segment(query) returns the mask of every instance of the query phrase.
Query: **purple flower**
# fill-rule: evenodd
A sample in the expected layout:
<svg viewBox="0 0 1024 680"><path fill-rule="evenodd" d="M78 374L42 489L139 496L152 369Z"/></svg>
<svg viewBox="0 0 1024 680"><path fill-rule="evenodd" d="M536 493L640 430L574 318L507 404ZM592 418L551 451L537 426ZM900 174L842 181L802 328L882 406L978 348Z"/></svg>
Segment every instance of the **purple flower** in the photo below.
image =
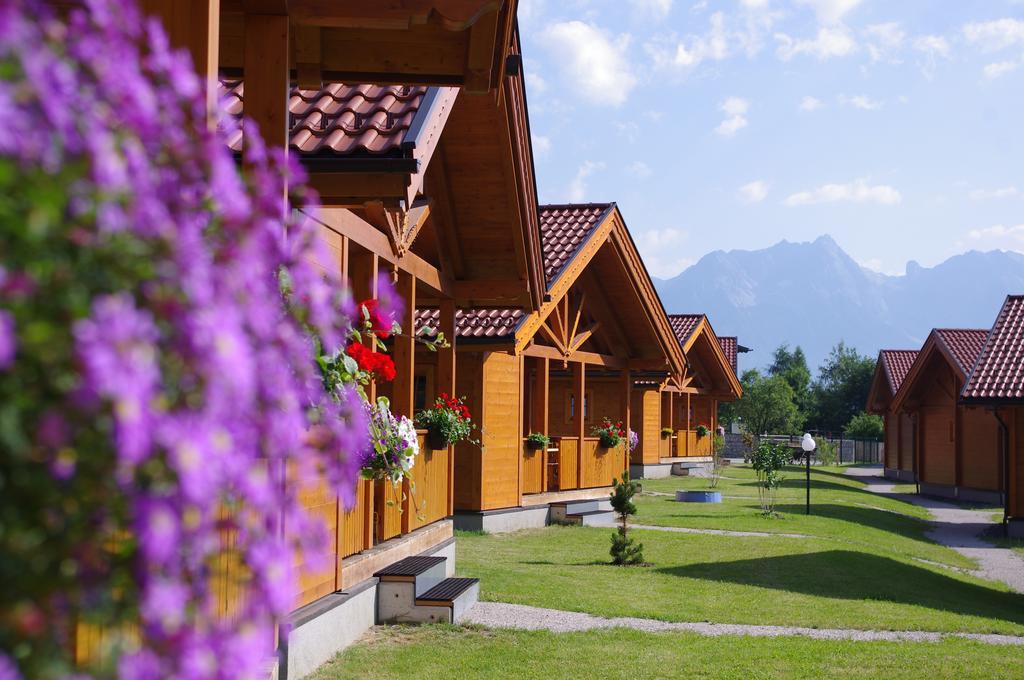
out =
<svg viewBox="0 0 1024 680"><path fill-rule="evenodd" d="M15 335L15 324L13 316L8 311L0 310L0 369L4 369L10 366L14 359L16 353L17 341Z"/></svg>
<svg viewBox="0 0 1024 680"><path fill-rule="evenodd" d="M6 654L0 651L0 680L21 680L22 677L12 659Z"/></svg>

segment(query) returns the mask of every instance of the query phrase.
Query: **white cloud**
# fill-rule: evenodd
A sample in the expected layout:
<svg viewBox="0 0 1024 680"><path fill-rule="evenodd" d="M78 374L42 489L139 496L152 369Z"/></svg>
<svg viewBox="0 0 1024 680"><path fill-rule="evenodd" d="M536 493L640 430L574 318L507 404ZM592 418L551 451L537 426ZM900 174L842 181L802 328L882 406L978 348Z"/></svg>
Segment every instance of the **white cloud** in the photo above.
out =
<svg viewBox="0 0 1024 680"><path fill-rule="evenodd" d="M769 0L741 0L741 5L747 9L758 10L766 10L769 5Z"/></svg>
<svg viewBox="0 0 1024 680"><path fill-rule="evenodd" d="M601 29L580 21L570 21L551 24L541 32L540 39L549 51L554 55L566 82L579 95L591 103L618 106L625 102L630 90L634 87L637 81L628 57L630 38L628 34L612 35Z"/></svg>
<svg viewBox="0 0 1024 680"><path fill-rule="evenodd" d="M633 6L635 12L642 18L664 19L670 12L673 4L673 0L629 0L629 4Z"/></svg>
<svg viewBox="0 0 1024 680"><path fill-rule="evenodd" d="M734 136L738 131L748 125L748 121L745 115L749 109L749 102L743 98L735 97L730 97L723 101L719 108L727 117L715 128L715 132L721 136L730 137Z"/></svg>
<svg viewBox="0 0 1024 680"><path fill-rule="evenodd" d="M845 15L861 4L862 0L796 0L798 4L806 5L812 8L816 14L819 21L823 23L834 24L842 20Z"/></svg>
<svg viewBox="0 0 1024 680"><path fill-rule="evenodd" d="M824 102L812 96L804 96L801 100L799 107L801 111L812 112L822 108Z"/></svg>
<svg viewBox="0 0 1024 680"><path fill-rule="evenodd" d="M683 37L673 34L658 36L645 44L645 50L651 58L656 69L667 70L685 74L695 69L704 62L719 62L739 54L752 57L759 53L763 47L764 37L768 34L778 15L768 9L768 2L743 2L741 11L730 15L720 11L710 14L707 28L703 33L687 35Z"/></svg>
<svg viewBox="0 0 1024 680"><path fill-rule="evenodd" d="M764 180L756 180L745 185L739 188L738 193L741 200L746 203L758 203L764 200L767 196L769 192L769 186Z"/></svg>
<svg viewBox="0 0 1024 680"><path fill-rule="evenodd" d="M969 230L968 235L971 240L981 242L985 247L996 248L1002 248L1024 252L1024 223L1013 226L1007 226L1000 224L986 228Z"/></svg>
<svg viewBox="0 0 1024 680"><path fill-rule="evenodd" d="M872 62L885 61L896 62L895 54L902 45L906 37L905 33L898 22L888 22L880 24L873 24L866 27L863 32L867 40L866 44L869 55Z"/></svg>
<svg viewBox="0 0 1024 680"><path fill-rule="evenodd" d="M870 111L873 110L878 110L882 108L884 104L880 101L872 99L865 95L857 95L853 96L839 95L839 102L845 106L850 106L857 109Z"/></svg>
<svg viewBox="0 0 1024 680"><path fill-rule="evenodd" d="M944 37L931 35L926 35L915 38L913 45L915 49L926 54L934 57L938 56L948 58L950 54L950 46L948 42Z"/></svg>
<svg viewBox="0 0 1024 680"><path fill-rule="evenodd" d="M640 129L639 125L633 121L628 121L624 122L620 121L616 121L615 126L619 134L626 138L631 143L635 142L639 135Z"/></svg>
<svg viewBox="0 0 1024 680"><path fill-rule="evenodd" d="M986 51L997 51L1018 44L1024 44L1024 20L1009 18L1005 18L991 21L970 23L963 26L963 33L968 42L979 46Z"/></svg>
<svg viewBox="0 0 1024 680"><path fill-rule="evenodd" d="M1014 186L1008 186L991 190L986 190L982 189L972 190L969 194L970 199L975 201L997 199L1016 197L1022 193Z"/></svg>
<svg viewBox="0 0 1024 680"><path fill-rule="evenodd" d="M569 201L575 203L582 202L585 200L587 189L587 179L595 172L605 169L605 163L586 160L582 163L578 169L576 174L569 186Z"/></svg>
<svg viewBox="0 0 1024 680"><path fill-rule="evenodd" d="M684 254L690 251L684 247L690 235L686 231L670 227L662 229L652 229L639 232L636 237L637 245L646 266L651 274L659 278L666 279L671 278L677 275L695 261Z"/></svg>
<svg viewBox="0 0 1024 680"><path fill-rule="evenodd" d="M533 133L532 136L533 149L536 155L542 157L547 155L551 149L551 141L549 137Z"/></svg>
<svg viewBox="0 0 1024 680"><path fill-rule="evenodd" d="M776 33L774 37L778 44L776 52L780 59L787 62L795 56L804 55L813 56L821 60L837 57L847 56L855 52L857 48L856 42L845 27L840 26L835 28L821 27L815 37L810 39L796 39L784 33Z"/></svg>
<svg viewBox="0 0 1024 680"><path fill-rule="evenodd" d="M635 177L643 179L651 176L653 172L649 165L639 160L631 163L626 169L629 174Z"/></svg>
<svg viewBox="0 0 1024 680"><path fill-rule="evenodd" d="M541 75L535 71L525 71L525 78L528 91L533 94L541 94L547 91L548 87L547 83Z"/></svg>
<svg viewBox="0 0 1024 680"><path fill-rule="evenodd" d="M883 205L894 205L900 203L902 199L901 194L891 186L885 185L869 185L865 179L858 179L852 182L843 184L826 184L812 190L795 193L787 197L784 201L784 205L791 207L840 202L869 203L877 203Z"/></svg>
<svg viewBox="0 0 1024 680"><path fill-rule="evenodd" d="M987 64L983 69L983 74L986 79L991 80L995 80L1016 70L1021 66L1021 61L1003 61Z"/></svg>

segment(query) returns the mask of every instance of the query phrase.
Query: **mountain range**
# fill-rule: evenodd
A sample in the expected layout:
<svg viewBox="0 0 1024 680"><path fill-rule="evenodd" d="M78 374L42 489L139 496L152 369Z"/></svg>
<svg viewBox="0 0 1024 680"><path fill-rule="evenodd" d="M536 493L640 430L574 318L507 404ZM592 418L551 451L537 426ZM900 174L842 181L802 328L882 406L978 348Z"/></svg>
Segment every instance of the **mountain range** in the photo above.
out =
<svg viewBox="0 0 1024 680"><path fill-rule="evenodd" d="M803 347L813 374L839 340L872 357L882 348L918 349L933 327L990 328L1007 294L1024 292L1024 255L1010 251L965 252L928 269L911 260L902 276L883 275L860 266L827 234L811 242L794 243L783 241L762 250L712 251L676 277L654 282L668 313L706 313L718 335L734 335L752 352L739 356L740 370L767 367L774 349L782 343Z"/></svg>

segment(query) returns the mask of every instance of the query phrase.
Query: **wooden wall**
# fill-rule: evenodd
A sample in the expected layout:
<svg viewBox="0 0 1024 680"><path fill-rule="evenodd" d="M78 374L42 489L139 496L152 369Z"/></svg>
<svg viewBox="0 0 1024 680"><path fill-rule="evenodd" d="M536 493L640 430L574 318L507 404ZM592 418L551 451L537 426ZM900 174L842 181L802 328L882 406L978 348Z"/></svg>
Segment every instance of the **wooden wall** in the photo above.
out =
<svg viewBox="0 0 1024 680"><path fill-rule="evenodd" d="M1001 490L1001 436L997 421L991 413L979 408L961 408L962 483L964 487L982 490L997 491Z"/></svg>
<svg viewBox="0 0 1024 680"><path fill-rule="evenodd" d="M904 413L900 413L899 434L898 465L900 470L909 471L915 471L915 424L910 414Z"/></svg>
<svg viewBox="0 0 1024 680"><path fill-rule="evenodd" d="M639 445L632 453L631 462L635 464L656 464L660 461L661 397L657 389L638 389L633 391L632 397L631 418L632 427L639 434Z"/></svg>
<svg viewBox="0 0 1024 680"><path fill-rule="evenodd" d="M1011 515L1017 518L1024 518L1024 406L1019 406L1014 408L1001 411L1003 418L1010 430L1010 509Z"/></svg>
<svg viewBox="0 0 1024 680"><path fill-rule="evenodd" d="M456 445L455 476L455 508L466 510L485 510L519 506L520 502L520 472L522 457L522 358L505 352L459 353L458 358L457 381L459 395L467 397L467 404L481 429L478 434L483 448L469 442Z"/></svg>
<svg viewBox="0 0 1024 680"><path fill-rule="evenodd" d="M945 406L930 406L921 408L919 412L921 476L922 481L930 483L951 486L956 484L955 435L954 408Z"/></svg>
<svg viewBox="0 0 1024 680"><path fill-rule="evenodd" d="M884 416L884 435L885 448L884 467L887 469L897 469L899 464L899 445L900 441L899 420L899 415L891 412L887 412Z"/></svg>

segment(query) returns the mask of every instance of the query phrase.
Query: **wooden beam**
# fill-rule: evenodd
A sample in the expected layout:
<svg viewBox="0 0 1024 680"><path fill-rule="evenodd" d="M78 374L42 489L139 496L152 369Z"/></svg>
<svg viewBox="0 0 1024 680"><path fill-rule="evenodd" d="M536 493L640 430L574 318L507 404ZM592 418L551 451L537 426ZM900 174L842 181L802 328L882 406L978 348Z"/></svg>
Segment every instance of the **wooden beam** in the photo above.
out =
<svg viewBox="0 0 1024 680"><path fill-rule="evenodd" d="M467 92L475 93L486 92L492 87L492 73L495 66L495 52L499 13L492 12L479 19L469 30L469 39L466 57L464 86ZM504 69L504 59L500 59L499 69ZM500 82L500 74L493 82Z"/></svg>
<svg viewBox="0 0 1024 680"><path fill-rule="evenodd" d="M624 465L623 470L628 469L630 457L629 444L629 435L631 427L631 416L632 388L633 384L632 375L629 369L625 369L620 373L621 383L621 390L620 395L622 407L622 419L627 435L627 440L624 447Z"/></svg>
<svg viewBox="0 0 1024 680"><path fill-rule="evenodd" d="M294 61L295 65L297 86L302 89L321 89L323 82L322 75L321 28L309 26L298 26L295 30L295 38L294 42L295 54Z"/></svg>
<svg viewBox="0 0 1024 680"><path fill-rule="evenodd" d="M268 148L288 148L288 115L287 106L290 87L289 60L289 24L287 15L245 14L244 60L245 76L245 116L259 127L259 132Z"/></svg>
<svg viewBox="0 0 1024 680"><path fill-rule="evenodd" d="M379 261L375 253L360 250L351 253L349 259L349 269L351 273L351 283L354 300L357 304L365 299L375 299L378 294L377 286ZM370 403L375 403L377 395L377 384L372 380L365 390ZM372 351L376 351L376 345L366 336L365 343Z"/></svg>
<svg viewBox="0 0 1024 680"><path fill-rule="evenodd" d="M454 293L456 298L467 306L484 306L488 303L499 305L504 304L520 304L524 296L528 295L529 290L525 281L519 280L500 280L482 279L480 280L472 280L454 281ZM469 305L470 301L482 304Z"/></svg>
<svg viewBox="0 0 1024 680"><path fill-rule="evenodd" d="M392 199L397 200L404 198L407 174L400 172L317 172L309 173L308 184L318 192L322 205L334 208L362 208L368 200Z"/></svg>
<svg viewBox="0 0 1024 680"><path fill-rule="evenodd" d="M393 413L413 418L414 392L415 342L414 337L416 302L416 280L409 272L398 270L397 292L405 302L405 309L400 324L403 330L402 334L394 338L393 355L396 372L396 376L393 382L393 393L391 404Z"/></svg>
<svg viewBox="0 0 1024 680"><path fill-rule="evenodd" d="M449 260L450 266L444 267L454 279L461 279L465 277L466 267L462 251L458 225L455 216L452 193L448 181L448 171L443 141L437 147L432 162L427 169L427 191L437 209L434 213L435 229L443 259Z"/></svg>
<svg viewBox="0 0 1024 680"><path fill-rule="evenodd" d="M177 48L186 48L189 52L196 72L205 83L206 107L211 127L216 124L220 39L220 0L141 0L141 9L147 15L159 18L164 27L171 45Z"/></svg>
<svg viewBox="0 0 1024 680"><path fill-rule="evenodd" d="M583 488L583 464L584 442L586 431L585 415L586 411L586 362L581 361L573 363L573 388L576 398L576 423L576 433L578 437L577 458L577 472L576 489Z"/></svg>
<svg viewBox="0 0 1024 680"><path fill-rule="evenodd" d="M439 308L439 319L438 330L443 333L450 347L438 349L438 365L436 383L438 392L445 392L454 397L456 393L456 311L453 300L441 300ZM449 459L447 505L447 515L451 516L454 511L454 448L450 446L447 453Z"/></svg>
<svg viewBox="0 0 1024 680"><path fill-rule="evenodd" d="M411 247L416 237L430 215L432 206L431 201L426 198L420 198L415 201L406 213L405 218L404 227L401 236L401 242L400 246L403 253L408 251Z"/></svg>
<svg viewBox="0 0 1024 680"><path fill-rule="evenodd" d="M338 208L323 208L314 212L304 212L308 217L342 235L348 237L356 244L375 254L381 259L396 266L400 269L408 272L430 289L444 298L454 298L454 285L448 277L434 266L414 253L407 252L400 258L396 257L387 236L349 210Z"/></svg>
<svg viewBox="0 0 1024 680"><path fill-rule="evenodd" d="M590 364L605 368L622 369L628 367L628 362L618 357L591 352L575 351L567 356L556 348L534 343L525 348L521 353L526 356L547 358L559 361L585 361Z"/></svg>
<svg viewBox="0 0 1024 680"><path fill-rule="evenodd" d="M533 429L549 437L550 393L550 360L546 358L538 358L533 361L536 368L536 377L532 403L533 413L531 418ZM549 483L547 462L549 454L546 446L541 457L542 464L541 485L541 492L547 492Z"/></svg>

